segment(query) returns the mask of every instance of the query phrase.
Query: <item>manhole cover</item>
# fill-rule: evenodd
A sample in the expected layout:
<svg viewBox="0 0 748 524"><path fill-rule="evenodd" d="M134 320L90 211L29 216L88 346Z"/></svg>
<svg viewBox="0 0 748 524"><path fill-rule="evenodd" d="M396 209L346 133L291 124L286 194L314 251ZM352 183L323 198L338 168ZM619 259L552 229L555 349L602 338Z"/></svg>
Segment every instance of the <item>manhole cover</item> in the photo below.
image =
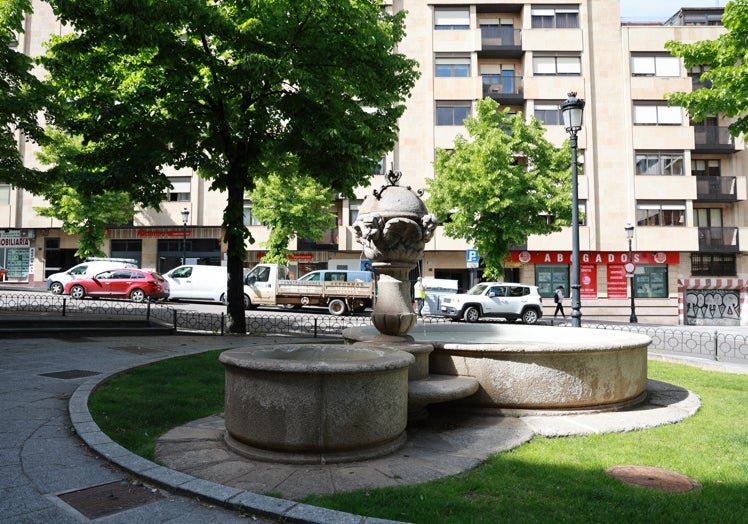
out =
<svg viewBox="0 0 748 524"><path fill-rule="evenodd" d="M100 374L101 373L96 371L80 370L68 370L64 371L59 371L57 372L43 373L39 375L52 378L65 379L74 379L92 376Z"/></svg>
<svg viewBox="0 0 748 524"><path fill-rule="evenodd" d="M93 519L117 513L147 504L161 498L159 492L143 485L136 485L124 480L64 494L58 497L88 518Z"/></svg>
<svg viewBox="0 0 748 524"><path fill-rule="evenodd" d="M627 483L633 485L658 489L668 492L688 492L700 486L698 482L685 476L672 471L660 468L648 466L628 465L614 466L607 469L606 473Z"/></svg>

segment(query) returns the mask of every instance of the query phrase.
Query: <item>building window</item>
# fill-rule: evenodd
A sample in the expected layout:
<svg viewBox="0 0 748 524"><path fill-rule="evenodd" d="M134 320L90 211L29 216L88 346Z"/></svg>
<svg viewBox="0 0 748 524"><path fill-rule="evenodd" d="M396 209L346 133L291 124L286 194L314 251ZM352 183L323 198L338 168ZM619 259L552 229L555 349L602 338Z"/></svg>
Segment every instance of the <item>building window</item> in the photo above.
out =
<svg viewBox="0 0 748 524"><path fill-rule="evenodd" d="M531 28L579 28L579 9L577 5L550 5L548 6L533 6L531 12Z"/></svg>
<svg viewBox="0 0 748 524"><path fill-rule="evenodd" d="M631 71L633 76L679 77L681 73L680 70L680 59L669 55L632 55L631 60Z"/></svg>
<svg viewBox="0 0 748 524"><path fill-rule="evenodd" d="M243 226L258 226L262 223L254 216L253 211L253 204L245 202L243 209Z"/></svg>
<svg viewBox="0 0 748 524"><path fill-rule="evenodd" d="M664 203L654 202L638 202L636 206L636 217L638 226L685 226L685 204L681 202Z"/></svg>
<svg viewBox="0 0 748 524"><path fill-rule="evenodd" d="M434 26L435 30L465 30L469 29L470 23L470 10L467 8L435 8L434 13Z"/></svg>
<svg viewBox="0 0 748 524"><path fill-rule="evenodd" d="M7 184L0 183L0 206L8 206L10 203L10 199L11 185Z"/></svg>
<svg viewBox="0 0 748 524"><path fill-rule="evenodd" d="M189 201L191 193L191 177L170 177L169 180L172 188L167 190L167 201L173 202L178 201Z"/></svg>
<svg viewBox="0 0 748 524"><path fill-rule="evenodd" d="M691 253L691 273L695 276L737 276L736 265L736 254L713 254Z"/></svg>
<svg viewBox="0 0 748 524"><path fill-rule="evenodd" d="M463 125L463 121L471 114L471 106L470 102L436 102L436 125L441 126L459 126Z"/></svg>
<svg viewBox="0 0 748 524"><path fill-rule="evenodd" d="M357 200L355 201L351 201L349 208L349 225L353 225L358 218L361 205L363 201L361 200Z"/></svg>
<svg viewBox="0 0 748 524"><path fill-rule="evenodd" d="M561 115L560 108L558 103L536 103L534 107L534 115L536 119L540 121L545 125L561 125L563 121Z"/></svg>
<svg viewBox="0 0 748 524"><path fill-rule="evenodd" d="M668 298L668 268L664 265L644 265L637 267L634 277L634 296L638 298Z"/></svg>
<svg viewBox="0 0 748 524"><path fill-rule="evenodd" d="M691 163L692 176L721 176L721 167L720 160L716 159L694 159Z"/></svg>
<svg viewBox="0 0 748 524"><path fill-rule="evenodd" d="M662 104L638 104L634 104L633 109L634 125L682 125L683 119L682 110L680 106L669 106Z"/></svg>
<svg viewBox="0 0 748 524"><path fill-rule="evenodd" d="M458 77L463 78L470 77L470 56L455 56L451 57L445 56L437 56L435 59L435 77Z"/></svg>
<svg viewBox="0 0 748 524"><path fill-rule="evenodd" d="M570 287L569 284L569 265L536 265L535 270L535 282L538 287L539 293L541 297L548 298L552 297L555 289L563 285L565 296L569 296Z"/></svg>
<svg viewBox="0 0 748 524"><path fill-rule="evenodd" d="M533 58L533 72L534 76L581 76L581 60L580 56L558 55L535 55Z"/></svg>
<svg viewBox="0 0 748 524"><path fill-rule="evenodd" d="M682 153L652 152L637 152L635 156L636 166L636 175L658 175L681 176L685 174L683 165L684 163L684 157Z"/></svg>

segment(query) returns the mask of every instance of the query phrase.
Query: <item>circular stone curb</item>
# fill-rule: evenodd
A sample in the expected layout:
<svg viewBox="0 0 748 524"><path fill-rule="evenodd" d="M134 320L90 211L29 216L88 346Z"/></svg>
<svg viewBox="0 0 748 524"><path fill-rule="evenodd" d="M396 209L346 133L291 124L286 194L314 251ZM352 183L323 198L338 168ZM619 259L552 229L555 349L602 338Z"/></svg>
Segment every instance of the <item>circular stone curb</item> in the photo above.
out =
<svg viewBox="0 0 748 524"><path fill-rule="evenodd" d="M634 465L621 465L611 467L606 470L607 474L616 478L628 484L638 486L657 489L667 492L678 493L684 493L700 487L700 484L695 480L675 472L661 468L648 466Z"/></svg>

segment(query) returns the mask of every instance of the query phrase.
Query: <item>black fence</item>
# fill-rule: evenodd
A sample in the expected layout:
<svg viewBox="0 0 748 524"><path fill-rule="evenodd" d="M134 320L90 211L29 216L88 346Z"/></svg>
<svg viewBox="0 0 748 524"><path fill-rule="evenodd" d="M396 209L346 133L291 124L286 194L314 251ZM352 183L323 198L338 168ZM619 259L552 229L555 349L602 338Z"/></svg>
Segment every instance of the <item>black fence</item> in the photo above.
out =
<svg viewBox="0 0 748 524"><path fill-rule="evenodd" d="M156 302L135 303L125 300L77 300L64 296L41 293L16 294L0 292L0 316L23 312L35 312L45 317L56 316L81 316L92 315L109 318L123 316L143 318L170 325L180 332L194 332L220 334L226 333L226 313L207 313L178 309L166 303ZM676 353L717 360L748 361L748 329L745 334L735 333L736 329L714 327L654 326L635 324L588 323L583 327L627 331L646 335L653 339L648 351L662 353ZM359 314L340 317L322 314L287 313L252 310L246 313L247 334L265 334L319 336L340 336L345 328L373 325L368 314ZM452 322L445 317L425 316L423 322L431 324Z"/></svg>

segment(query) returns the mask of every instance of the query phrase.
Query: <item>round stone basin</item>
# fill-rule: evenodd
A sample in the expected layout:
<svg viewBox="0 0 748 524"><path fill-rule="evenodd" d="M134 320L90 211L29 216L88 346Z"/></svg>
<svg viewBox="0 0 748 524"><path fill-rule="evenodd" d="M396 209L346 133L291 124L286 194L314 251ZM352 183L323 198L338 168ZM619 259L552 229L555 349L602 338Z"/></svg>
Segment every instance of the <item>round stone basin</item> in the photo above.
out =
<svg viewBox="0 0 748 524"><path fill-rule="evenodd" d="M431 342L435 348L430 357L430 372L445 375L470 376L479 380L480 388L476 394L458 402L465 407L484 411L539 410L559 411L580 410L614 410L637 404L645 399L647 379L647 348L652 340L647 336L620 331L506 324L455 324L421 324L409 333L418 342ZM368 328L348 328L343 335L349 341L367 340L376 337L376 330Z"/></svg>
<svg viewBox="0 0 748 524"><path fill-rule="evenodd" d="M292 463L347 462L380 456L393 452L405 443L407 418L408 366L415 360L411 354L396 350L383 350L328 344L289 344L276 346L261 346L228 350L220 355L220 361L224 364L226 385L225 406L226 441L231 449L245 456L256 459Z"/></svg>

